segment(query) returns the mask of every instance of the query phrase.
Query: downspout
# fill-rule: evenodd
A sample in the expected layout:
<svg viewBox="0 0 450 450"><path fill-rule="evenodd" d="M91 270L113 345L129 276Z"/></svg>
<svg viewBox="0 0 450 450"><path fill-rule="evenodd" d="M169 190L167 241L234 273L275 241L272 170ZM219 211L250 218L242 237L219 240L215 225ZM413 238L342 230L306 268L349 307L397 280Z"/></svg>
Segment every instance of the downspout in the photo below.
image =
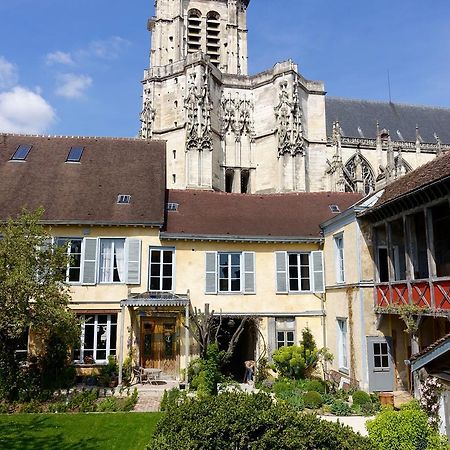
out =
<svg viewBox="0 0 450 450"><path fill-rule="evenodd" d="M367 353L365 327L364 300L363 290L361 286L362 278L361 244L361 231L358 219L356 217L355 220L356 228L355 226L356 240L357 266L358 285L359 283L358 294L359 298L360 314L360 329L361 351L361 361L362 379L364 387L368 388L368 372Z"/></svg>
<svg viewBox="0 0 450 450"><path fill-rule="evenodd" d="M122 304L121 307L120 331L120 337L119 358L119 372L118 385L122 387L123 369L123 351L124 339L124 335L125 305Z"/></svg>
<svg viewBox="0 0 450 450"><path fill-rule="evenodd" d="M187 387L189 381L188 377L188 373L190 346L190 334L189 330L190 322L190 306L191 308L190 299L190 293L188 289L187 294L187 296L188 302L185 309L185 377L184 381Z"/></svg>

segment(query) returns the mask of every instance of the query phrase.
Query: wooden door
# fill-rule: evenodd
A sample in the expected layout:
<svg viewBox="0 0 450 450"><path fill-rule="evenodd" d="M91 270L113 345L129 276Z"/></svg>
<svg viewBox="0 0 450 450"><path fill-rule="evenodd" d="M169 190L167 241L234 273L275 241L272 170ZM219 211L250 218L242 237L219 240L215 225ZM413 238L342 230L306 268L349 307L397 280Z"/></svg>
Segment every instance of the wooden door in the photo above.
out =
<svg viewBox="0 0 450 450"><path fill-rule="evenodd" d="M176 318L151 318L142 320L141 335L141 366L148 368L157 368L162 370L164 374L177 375L178 347L176 337Z"/></svg>

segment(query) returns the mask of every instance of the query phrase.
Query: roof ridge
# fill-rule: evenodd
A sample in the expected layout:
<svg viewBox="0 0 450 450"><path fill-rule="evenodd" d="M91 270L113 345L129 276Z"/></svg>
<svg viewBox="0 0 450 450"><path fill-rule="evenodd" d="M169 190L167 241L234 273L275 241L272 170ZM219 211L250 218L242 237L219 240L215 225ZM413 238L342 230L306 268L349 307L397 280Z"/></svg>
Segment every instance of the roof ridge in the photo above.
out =
<svg viewBox="0 0 450 450"><path fill-rule="evenodd" d="M349 98L337 96L330 96L326 95L325 99L336 100L340 100L352 102L357 103L355 102L360 102L378 104L386 105L403 106L412 107L419 108L417 107L428 109L434 109L450 111L450 106L438 106L419 104L387 101L379 100L360 99L356 98Z"/></svg>
<svg viewBox="0 0 450 450"><path fill-rule="evenodd" d="M147 140L137 137L124 137L102 136L88 136L66 135L50 135L40 134L22 133L18 133L0 132L0 136L24 137L45 138L50 139L50 138L73 139L87 139L106 140L129 141L145 141ZM153 143L158 140L152 140Z"/></svg>

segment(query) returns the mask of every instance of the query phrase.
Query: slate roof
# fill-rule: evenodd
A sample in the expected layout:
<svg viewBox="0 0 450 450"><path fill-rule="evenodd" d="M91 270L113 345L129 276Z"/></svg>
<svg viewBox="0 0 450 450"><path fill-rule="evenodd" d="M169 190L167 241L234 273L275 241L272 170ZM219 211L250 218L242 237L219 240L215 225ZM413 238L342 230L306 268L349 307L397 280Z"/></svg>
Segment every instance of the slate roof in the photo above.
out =
<svg viewBox="0 0 450 450"><path fill-rule="evenodd" d="M378 120L381 129L390 130L391 138L395 141L401 141L416 142L416 124L419 128L419 133L424 143L436 143L435 133L440 139L442 143L450 144L450 108L411 105L395 103L325 97L327 136L331 136L333 122L338 120L343 131L343 136L360 138L362 137L376 139L376 125ZM401 137L397 134L397 129L400 133ZM362 136L358 130L359 126Z"/></svg>
<svg viewBox="0 0 450 450"><path fill-rule="evenodd" d="M197 237L244 238L264 238L261 240L274 240L286 238L311 240L320 238L320 229L319 224L335 215L331 211L329 205L336 204L342 212L362 198L361 194L328 192L269 194L258 195L240 194L235 194L207 191L177 190L169 190L168 195L168 202L178 203L178 210L167 212L167 227L162 237L176 236Z"/></svg>
<svg viewBox="0 0 450 450"><path fill-rule="evenodd" d="M425 164L403 176L385 187L383 193L375 205L361 215L370 214L375 210L389 203L397 200L411 194L427 186L450 179L450 151L447 151Z"/></svg>
<svg viewBox="0 0 450 450"><path fill-rule="evenodd" d="M49 137L22 135L0 134L0 220L19 214L23 206L32 210L42 205L45 209L43 221L50 223L85 224L134 224L145 225L164 224L165 174L165 143L135 139ZM11 161L10 159L20 144L33 146L25 161ZM69 151L72 146L85 147L80 163L65 163ZM131 195L131 204L117 204L118 194Z"/></svg>
<svg viewBox="0 0 450 450"><path fill-rule="evenodd" d="M447 342L450 341L450 333L448 333L418 353L415 354L411 356L410 361L415 361L426 355L432 351L436 349Z"/></svg>

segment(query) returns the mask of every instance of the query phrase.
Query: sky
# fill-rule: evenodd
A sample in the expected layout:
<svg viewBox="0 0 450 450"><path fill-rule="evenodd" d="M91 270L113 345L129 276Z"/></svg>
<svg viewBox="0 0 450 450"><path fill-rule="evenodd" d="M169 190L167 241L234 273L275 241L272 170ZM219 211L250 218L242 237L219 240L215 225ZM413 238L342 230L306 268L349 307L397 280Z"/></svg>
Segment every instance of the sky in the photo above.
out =
<svg viewBox="0 0 450 450"><path fill-rule="evenodd" d="M146 28L147 19L153 15L153 0L0 0L0 15L2 22L0 29L0 132L67 135L111 136L132 137L138 134L141 103L141 78L149 63L150 35ZM388 76L389 71L392 102L450 107L450 2L446 0L379 0L375 1L357 0L251 0L248 12L249 46L249 70L252 74L271 68L276 62L291 59L298 64L300 73L307 79L323 80L329 96L389 101Z"/></svg>

